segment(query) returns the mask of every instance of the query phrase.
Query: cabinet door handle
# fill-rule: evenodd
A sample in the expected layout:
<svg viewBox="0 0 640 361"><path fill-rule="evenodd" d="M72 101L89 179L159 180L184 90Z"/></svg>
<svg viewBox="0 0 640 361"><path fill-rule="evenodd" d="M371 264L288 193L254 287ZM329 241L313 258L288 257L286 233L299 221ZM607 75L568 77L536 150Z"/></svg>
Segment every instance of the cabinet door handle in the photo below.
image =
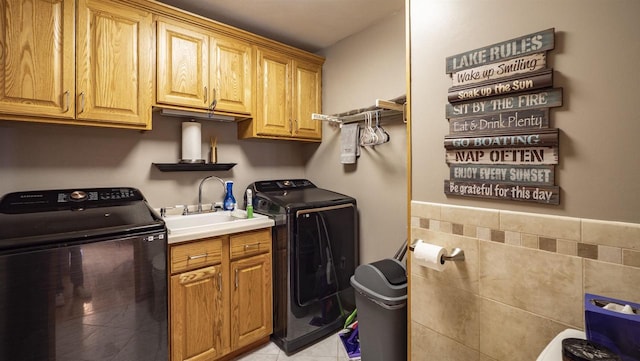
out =
<svg viewBox="0 0 640 361"><path fill-rule="evenodd" d="M218 275L218 286L219 292L222 292L222 272L219 272Z"/></svg>
<svg viewBox="0 0 640 361"><path fill-rule="evenodd" d="M194 255L190 255L188 256L188 260L193 260L202 258L206 258L208 254L209 253L203 253L205 254Z"/></svg>
<svg viewBox="0 0 640 361"><path fill-rule="evenodd" d="M65 109L64 111L65 113L69 111L70 107L70 92L71 91L67 90L63 93L65 96Z"/></svg>
<svg viewBox="0 0 640 361"><path fill-rule="evenodd" d="M206 104L208 101L208 89L206 85L204 88L204 103Z"/></svg>
<svg viewBox="0 0 640 361"><path fill-rule="evenodd" d="M293 134L293 127L292 120L290 117L289 122L290 134Z"/></svg>
<svg viewBox="0 0 640 361"><path fill-rule="evenodd" d="M214 111L217 104L216 92L216 88L214 88L213 91L213 96L212 101L209 106L209 111L212 112Z"/></svg>
<svg viewBox="0 0 640 361"><path fill-rule="evenodd" d="M239 286L239 280L238 273L238 269L236 269L235 272L235 288L237 289Z"/></svg>
<svg viewBox="0 0 640 361"><path fill-rule="evenodd" d="M244 251L246 251L250 248L255 247L259 248L260 246L260 242L254 242L256 243L249 244L245 244L244 247Z"/></svg>
<svg viewBox="0 0 640 361"><path fill-rule="evenodd" d="M298 134L298 124L297 120L294 119L293 121L295 126L293 128L294 133L297 134Z"/></svg>
<svg viewBox="0 0 640 361"><path fill-rule="evenodd" d="M79 94L81 102L81 108L78 114L80 114L84 112L85 104L85 93L84 91Z"/></svg>

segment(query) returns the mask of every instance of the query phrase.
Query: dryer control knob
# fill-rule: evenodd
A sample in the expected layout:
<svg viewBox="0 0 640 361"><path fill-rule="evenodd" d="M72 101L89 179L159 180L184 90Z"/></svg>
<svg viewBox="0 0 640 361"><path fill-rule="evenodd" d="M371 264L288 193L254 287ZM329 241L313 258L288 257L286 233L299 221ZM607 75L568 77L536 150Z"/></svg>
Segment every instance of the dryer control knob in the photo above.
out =
<svg viewBox="0 0 640 361"><path fill-rule="evenodd" d="M73 200L79 201L84 200L87 196L86 192L82 191L75 191L71 193L70 198Z"/></svg>

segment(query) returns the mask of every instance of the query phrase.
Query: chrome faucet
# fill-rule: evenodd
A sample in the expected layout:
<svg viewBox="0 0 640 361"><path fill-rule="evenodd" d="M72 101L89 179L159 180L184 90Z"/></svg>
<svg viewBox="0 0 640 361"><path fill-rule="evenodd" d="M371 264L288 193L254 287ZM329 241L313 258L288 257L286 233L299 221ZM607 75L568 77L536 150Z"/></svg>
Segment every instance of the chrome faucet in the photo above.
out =
<svg viewBox="0 0 640 361"><path fill-rule="evenodd" d="M204 178L202 180L199 185L198 196L198 200L197 211L198 213L202 213L202 189L203 183L209 179L213 178L219 181L222 185L224 193L226 194L226 189L224 180L218 177L212 175ZM214 207L212 203L212 211Z"/></svg>

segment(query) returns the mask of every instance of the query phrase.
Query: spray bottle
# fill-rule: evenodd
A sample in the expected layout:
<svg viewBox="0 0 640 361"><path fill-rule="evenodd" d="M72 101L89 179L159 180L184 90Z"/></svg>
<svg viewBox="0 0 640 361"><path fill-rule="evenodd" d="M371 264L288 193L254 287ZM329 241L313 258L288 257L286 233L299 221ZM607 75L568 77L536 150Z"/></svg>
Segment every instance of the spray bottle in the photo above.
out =
<svg viewBox="0 0 640 361"><path fill-rule="evenodd" d="M247 218L253 218L253 212L252 197L252 193L251 189L247 189L246 192L246 208Z"/></svg>

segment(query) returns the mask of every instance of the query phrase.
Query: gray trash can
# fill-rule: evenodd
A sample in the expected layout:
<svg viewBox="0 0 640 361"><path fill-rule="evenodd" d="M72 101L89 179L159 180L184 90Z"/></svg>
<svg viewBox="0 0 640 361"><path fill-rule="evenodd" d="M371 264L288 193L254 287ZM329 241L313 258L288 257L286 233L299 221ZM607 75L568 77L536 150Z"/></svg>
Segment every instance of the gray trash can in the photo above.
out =
<svg viewBox="0 0 640 361"><path fill-rule="evenodd" d="M384 259L373 263L358 266L350 281L356 292L356 302L361 356L363 361L403 361L407 359L407 285L406 270L403 264L395 259Z"/></svg>

